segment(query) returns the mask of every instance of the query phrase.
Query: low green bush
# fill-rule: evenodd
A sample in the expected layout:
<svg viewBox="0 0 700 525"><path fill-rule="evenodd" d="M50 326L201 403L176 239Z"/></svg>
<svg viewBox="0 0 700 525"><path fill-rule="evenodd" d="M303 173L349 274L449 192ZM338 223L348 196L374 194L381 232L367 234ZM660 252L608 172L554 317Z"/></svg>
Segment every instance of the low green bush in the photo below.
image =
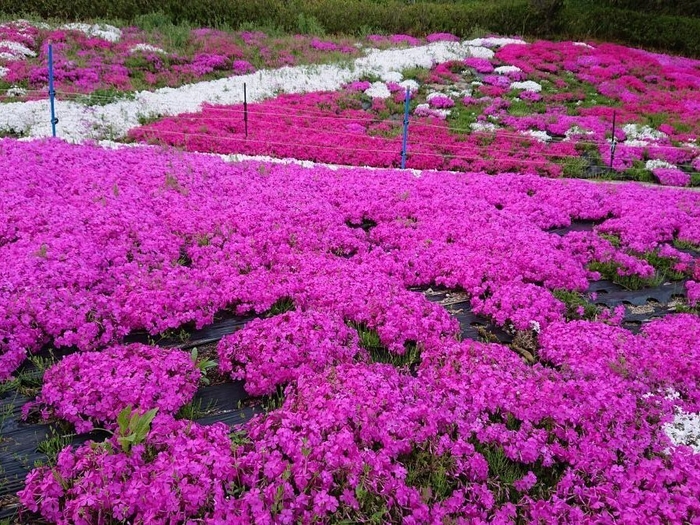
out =
<svg viewBox="0 0 700 525"><path fill-rule="evenodd" d="M419 0L164 0L27 0L23 2L0 0L0 11L6 17L27 15L66 20L119 20L152 29L169 24L190 24L198 26L233 28L256 26L277 28L292 33L301 32L311 34L366 34L370 30L386 33L405 33L419 36L437 32L449 32L462 37L470 37L478 27L479 33L490 32L503 35L520 35L543 38L591 39L616 42L692 56L700 56L700 0L538 0L441 0L437 1Z"/></svg>

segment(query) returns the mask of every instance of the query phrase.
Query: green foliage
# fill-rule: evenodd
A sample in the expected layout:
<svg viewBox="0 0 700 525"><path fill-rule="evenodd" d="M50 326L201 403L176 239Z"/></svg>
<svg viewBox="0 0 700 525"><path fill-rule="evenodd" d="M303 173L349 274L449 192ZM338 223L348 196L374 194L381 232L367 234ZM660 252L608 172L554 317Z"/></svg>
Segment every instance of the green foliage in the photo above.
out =
<svg viewBox="0 0 700 525"><path fill-rule="evenodd" d="M282 314L291 311L295 310L295 305L293 299L287 296L285 296L278 299L271 307L265 316L269 317Z"/></svg>
<svg viewBox="0 0 700 525"><path fill-rule="evenodd" d="M416 445L409 454L401 455L398 459L406 468L406 484L416 488L420 491L422 498L426 503L430 503L447 499L459 485L459 478L454 476L455 464L454 458L448 453L440 455L430 450L430 444L424 448Z"/></svg>
<svg viewBox="0 0 700 525"><path fill-rule="evenodd" d="M277 385L276 390L274 393L263 397L262 403L262 407L265 412L269 412L280 408L283 406L285 399L285 385Z"/></svg>
<svg viewBox="0 0 700 525"><path fill-rule="evenodd" d="M542 114L546 113L547 107L545 102L541 101L533 102L528 102L515 97L510 100L511 103L507 110L510 115L521 117L536 114Z"/></svg>
<svg viewBox="0 0 700 525"><path fill-rule="evenodd" d="M0 383L0 395L13 391L17 392L18 394L30 397L35 396L41 388L45 371L55 363L56 359L52 352L46 357L33 355L28 358L30 365L25 367L18 372L16 376L7 381Z"/></svg>
<svg viewBox="0 0 700 525"><path fill-rule="evenodd" d="M645 260L656 269L658 274L663 278L663 281L670 280L681 280L686 276L684 272L680 272L673 269L678 261L673 258L660 256L656 250L652 252L647 252L638 256Z"/></svg>
<svg viewBox="0 0 700 525"><path fill-rule="evenodd" d="M533 464L522 463L509 458L502 447L493 443L482 443L474 439L472 442L477 452L483 456L489 466L488 484L499 505L510 502L516 504L523 495L514 487L514 483L532 471L537 478L536 484L527 492L528 496L534 499L547 499L553 494L559 481L565 472L567 467L563 464L556 463L550 467L544 467L540 461Z"/></svg>
<svg viewBox="0 0 700 525"><path fill-rule="evenodd" d="M557 162L563 167L563 176L570 178L584 178L586 175L586 170L588 166L588 162L584 159L580 157L567 157Z"/></svg>
<svg viewBox="0 0 700 525"><path fill-rule="evenodd" d="M179 409L176 418L181 419L196 420L212 413L216 407L216 402L211 399L204 407L202 399L196 399L188 403Z"/></svg>
<svg viewBox="0 0 700 525"><path fill-rule="evenodd" d="M56 464L57 456L61 451L70 445L75 434L71 433L65 433L56 427L52 426L51 425L48 436L37 444L37 452L44 454L47 458L47 463L52 466Z"/></svg>
<svg viewBox="0 0 700 525"><path fill-rule="evenodd" d="M645 163L642 161L636 160L638 161L634 161L633 166L624 171L624 178L631 180L642 182L654 182L655 180L654 176L650 171L646 169Z"/></svg>
<svg viewBox="0 0 700 525"><path fill-rule="evenodd" d="M682 54L688 56L700 56L700 18L688 16L691 11L687 8L675 14L660 14L658 10L654 12L644 12L636 7L637 1L631 2L634 6L625 3L601 0L589 0L576 2L567 2L561 14L564 29L561 36L575 37L618 42L633 46L644 47ZM696 4L698 0L688 0ZM617 8L615 5L629 9ZM660 6L666 2L659 2Z"/></svg>
<svg viewBox="0 0 700 525"><path fill-rule="evenodd" d="M379 363L390 364L398 368L406 368L411 369L416 366L421 362L421 353L420 348L415 342L409 341L404 344L404 352L401 354L391 352L383 344L378 334L375 330L368 328L365 323L348 322L348 326L356 330L359 338L360 346L368 351L371 361L375 363Z"/></svg>
<svg viewBox="0 0 700 525"><path fill-rule="evenodd" d="M192 361L201 372L201 382L206 385L210 385L210 380L207 376L208 371L213 368L217 367L217 363L215 360L207 359L199 359L198 353L198 349L196 347L191 350L190 357Z"/></svg>
<svg viewBox="0 0 700 525"><path fill-rule="evenodd" d="M700 253L700 245L687 240L675 239L673 241L673 246L679 249L684 250L692 250Z"/></svg>
<svg viewBox="0 0 700 525"><path fill-rule="evenodd" d="M128 454L133 446L143 443L150 431L151 424L158 411L158 408L154 408L142 414L134 410L131 404L120 412L117 417L118 429L117 439L124 452Z"/></svg>
<svg viewBox="0 0 700 525"><path fill-rule="evenodd" d="M324 36L326 32L322 25L321 25L314 15L306 15L303 13L299 13L297 17L297 29L300 34L312 35L319 36Z"/></svg>
<svg viewBox="0 0 700 525"><path fill-rule="evenodd" d="M446 119L448 124L448 128L451 133L460 135L472 133L470 125L478 121L477 120L478 116L482 113L485 105L464 106L461 101L456 101L455 105Z"/></svg>
<svg viewBox="0 0 700 525"><path fill-rule="evenodd" d="M644 278L637 275L621 275L618 271L621 267L618 263L611 261L604 262L594 261L588 265L588 269L592 271L599 272L603 278L611 281L629 290L636 290L647 287L654 287L660 285L665 279L657 273L654 277Z"/></svg>
<svg viewBox="0 0 700 525"><path fill-rule="evenodd" d="M565 315L568 320L580 319L593 320L596 318L600 310L600 308L586 299L581 293L563 289L557 289L552 292L555 298L561 301L565 304L567 310ZM579 313L582 307L584 313Z"/></svg>
<svg viewBox="0 0 700 525"><path fill-rule="evenodd" d="M75 101L85 105L92 106L103 106L119 100L133 100L135 97L134 93L121 91L113 87L106 89L99 89L87 94L77 96Z"/></svg>

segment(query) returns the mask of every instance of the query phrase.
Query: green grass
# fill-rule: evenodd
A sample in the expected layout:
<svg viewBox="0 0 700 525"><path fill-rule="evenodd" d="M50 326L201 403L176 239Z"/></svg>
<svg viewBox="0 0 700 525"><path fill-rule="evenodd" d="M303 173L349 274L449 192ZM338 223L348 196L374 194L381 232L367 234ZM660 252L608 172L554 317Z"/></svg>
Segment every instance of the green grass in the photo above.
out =
<svg viewBox="0 0 700 525"><path fill-rule="evenodd" d="M585 159L578 157L567 157L556 162L561 165L563 169L562 173L564 177L573 178L583 178L586 174L586 170L588 167L588 163Z"/></svg>
<svg viewBox="0 0 700 525"><path fill-rule="evenodd" d="M485 106L483 105L474 105L466 106L460 101L456 101L454 106L451 111L446 120L448 124L449 131L455 134L462 135L471 133L471 124L476 123L478 118L482 113Z"/></svg>

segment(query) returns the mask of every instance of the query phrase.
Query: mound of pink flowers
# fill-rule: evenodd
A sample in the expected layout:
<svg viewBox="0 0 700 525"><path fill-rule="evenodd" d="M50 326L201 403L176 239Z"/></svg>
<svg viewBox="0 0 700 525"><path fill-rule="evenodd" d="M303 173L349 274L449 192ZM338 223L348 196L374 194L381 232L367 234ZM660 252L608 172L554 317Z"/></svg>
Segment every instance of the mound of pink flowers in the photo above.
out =
<svg viewBox="0 0 700 525"><path fill-rule="evenodd" d="M192 400L201 378L201 372L187 353L177 350L168 350L140 344L132 345L111 347L101 351L68 355L46 372L41 392L33 404L39 407L44 418L58 418L73 424L78 433L89 432L95 425L113 428L118 414L127 405L143 411L158 407L160 413L174 414L184 405Z"/></svg>
<svg viewBox="0 0 700 525"><path fill-rule="evenodd" d="M337 318L318 312L289 312L271 318L254 320L241 330L221 340L218 346L219 368L224 372L230 373L232 378L244 380L246 391L257 396L275 393L277 386L283 386L301 376L345 362L350 362L361 353L357 339L357 332L344 324L342 318Z"/></svg>
<svg viewBox="0 0 700 525"><path fill-rule="evenodd" d="M620 313L603 310L592 319L569 321L557 289L585 294L591 280L599 278L591 263L612 265L620 275L650 278L662 260L686 278L689 303L696 301L700 272L694 251L679 248L700 245L700 195L686 190L541 178L535 175L431 172L303 167L295 164L227 163L213 156L143 147L109 150L54 141L21 142L7 139L0 142L0 258L0 343L3 378L46 343L77 350L50 369L38 401L48 415L71 421L81 432L100 422L115 433L104 442L64 448L54 465L34 469L19 496L24 511L58 524L120 521L157 524L296 523L322 522L463 523L689 523L699 516L700 459L690 428L668 433L680 413L695 419L700 412L699 317L695 314L669 315L646 325L636 336L619 326ZM119 343L134 329L155 334L187 324L206 326L218 312L266 314L219 343L219 366L257 396L285 390L277 405L232 434L227 427L175 420L172 415L192 397L202 374L186 352ZM461 341L457 319L416 289L439 285L464 293L474 311L516 335L512 346ZM413 347L416 357L412 367L380 363L371 346L397 358ZM138 420L157 410L154 420L128 429L118 416L131 405ZM551 232L576 220L596 221L590 231ZM377 338L370 346L355 329L361 326ZM531 359L522 359L518 344L526 345ZM296 310L273 315L285 303Z"/></svg>
<svg viewBox="0 0 700 525"><path fill-rule="evenodd" d="M409 287L437 285L464 290L477 313L520 330L562 319L564 305L551 294L556 288L584 292L596 274L587 269L593 261L614 264L620 274L648 278L656 270L640 256L651 254L674 261L688 279L700 280L696 259L673 248L671 242L700 244L700 197L697 193L626 185L600 186L583 181L562 181L512 174L494 178L484 174L462 175L426 172L419 177L399 171L336 170L253 163L229 164L214 157L163 151L153 148L128 148L117 151L46 141L26 143L6 139L0 142L0 200L0 257L0 377L7 378L25 358L48 343L88 351L118 343L130 332L143 329L154 335L190 322L199 328L212 322L217 311L266 313L281 298L289 298L300 311L318 310L375 330L384 346L400 355L408 342L424 346L457 333L457 322L441 307ZM575 219L600 220L594 231L555 235L546 230L570 224ZM598 233L618 236L618 247Z"/></svg>
<svg viewBox="0 0 700 525"><path fill-rule="evenodd" d="M220 425L209 428L157 417L144 444L123 452L114 441L62 452L57 467L35 470L19 497L25 505L57 523L90 523L100 516L154 523L184 523L196 516L207 524L364 521L372 516L385 522L432 523L454 520L476 523L555 522L685 523L697 517L700 456L687 447L672 445L662 426L673 418L674 403L665 396L666 389L685 384L682 396L698 390L700 376L692 370L681 378L675 365L658 373L653 365L688 364L697 357L697 345L689 353L675 348L679 325L697 334L700 324L696 315L655 321L642 335L617 337L615 328L599 323L571 324L568 335L553 325L541 342L543 353L555 360L528 365L506 346L454 341L427 348L415 377L389 365L350 362L304 373L288 388L284 406L248 423L243 439L237 434L231 444ZM639 347L652 349L656 362L633 361Z"/></svg>

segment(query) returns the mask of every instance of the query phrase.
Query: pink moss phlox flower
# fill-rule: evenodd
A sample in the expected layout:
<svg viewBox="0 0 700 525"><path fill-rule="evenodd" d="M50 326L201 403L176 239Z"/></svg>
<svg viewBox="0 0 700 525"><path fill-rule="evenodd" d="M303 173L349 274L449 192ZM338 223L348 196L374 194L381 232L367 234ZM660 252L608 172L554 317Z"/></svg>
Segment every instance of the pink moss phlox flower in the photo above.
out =
<svg viewBox="0 0 700 525"><path fill-rule="evenodd" d="M59 418L74 424L78 433L89 432L95 425L113 427L119 412L129 405L144 411L157 407L160 413L173 414L192 399L202 376L188 353L177 350L170 350L138 344L124 346L115 346L102 351L71 354L46 371L42 388L34 404L39 407L44 418Z"/></svg>

